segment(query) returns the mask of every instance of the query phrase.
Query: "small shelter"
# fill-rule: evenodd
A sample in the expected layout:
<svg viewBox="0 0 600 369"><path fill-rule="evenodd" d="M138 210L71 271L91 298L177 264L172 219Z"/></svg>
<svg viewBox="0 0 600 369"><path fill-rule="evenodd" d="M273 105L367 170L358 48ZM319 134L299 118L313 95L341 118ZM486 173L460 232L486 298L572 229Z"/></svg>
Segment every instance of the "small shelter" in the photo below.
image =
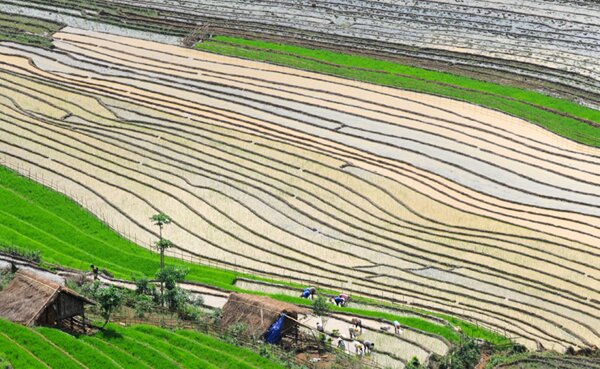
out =
<svg viewBox="0 0 600 369"><path fill-rule="evenodd" d="M235 324L241 323L245 324L247 328L245 333L250 336L257 337L263 337L267 336L268 342L275 343L285 336L298 336L298 315L308 315L309 310L289 303L283 302L264 296L260 296L236 293L232 293L224 306L222 311L221 328L225 330ZM273 339L273 337L278 337L278 339Z"/></svg>
<svg viewBox="0 0 600 369"><path fill-rule="evenodd" d="M55 282L51 281L29 271L19 270L6 288L0 292L0 317L28 326L37 325L53 326L62 324L65 320L70 319L71 326L73 326L73 318L77 316L84 317L84 304L95 304L95 303L74 291Z"/></svg>

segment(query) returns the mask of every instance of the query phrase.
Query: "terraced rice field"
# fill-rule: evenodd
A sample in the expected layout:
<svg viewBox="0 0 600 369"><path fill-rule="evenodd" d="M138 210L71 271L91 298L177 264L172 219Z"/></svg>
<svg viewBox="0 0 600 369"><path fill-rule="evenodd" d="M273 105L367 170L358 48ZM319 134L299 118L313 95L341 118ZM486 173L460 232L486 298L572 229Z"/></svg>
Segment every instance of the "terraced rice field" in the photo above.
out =
<svg viewBox="0 0 600 369"><path fill-rule="evenodd" d="M355 50L367 55L375 55L413 65L518 86L599 106L600 98L598 66L600 12L595 1L487 0L356 1L348 0L307 1L273 0L244 1L238 0L191 0L172 2L153 0L136 1L126 0L5 0L3 7L15 13L26 12L90 29L99 30L98 22L128 28L122 31L111 26L111 31L125 33L155 32L156 37L183 36L200 25L207 26L212 34L279 40L307 46L341 50Z"/></svg>
<svg viewBox="0 0 600 369"><path fill-rule="evenodd" d="M100 265L116 275L126 278L142 274L151 275L158 269L158 257L120 237L70 200L6 169L0 169L0 201L6 205L0 214L0 251L2 245L15 245L24 250L40 250L45 263L51 262L59 265L85 269L89 262ZM378 312L376 307L364 305L361 310L354 308L337 309L341 313L328 317L327 331L335 327L346 333L351 325L349 314L366 314L372 318L363 317L366 326L369 321L370 330L363 338L367 337L378 344L376 360L394 368L401 368L416 352L423 361L432 353L444 355L452 344L459 342L459 337L444 320L438 319L435 324L425 320L434 318L421 315L397 316L398 311ZM206 306L212 308L222 308L228 297L226 290L245 291L245 287L232 283L240 274L167 258L167 264L189 268L189 283L181 283L181 287L202 297ZM404 333L398 337L382 331L378 327L387 326L390 330L393 319L402 322ZM297 291L291 296L286 296L276 291L270 296L289 302L305 304L310 302L299 298ZM472 337L484 338L494 342L503 342L501 338L479 328L478 332L466 331ZM124 288L135 289L135 283L124 280L101 277L101 281ZM0 269L4 263L7 257L0 254ZM304 322L315 327L313 316ZM55 274L45 273L46 278L55 278ZM353 348L352 340L348 340L348 347ZM62 272L63 277L73 273Z"/></svg>
<svg viewBox="0 0 600 369"><path fill-rule="evenodd" d="M29 17L14 16L14 14L4 13L0 11L0 41L10 41L40 47L48 48L52 46L51 39L51 35L63 27L63 25L57 23Z"/></svg>
<svg viewBox="0 0 600 369"><path fill-rule="evenodd" d="M470 319L502 331L533 349L539 344L554 350L600 343L600 283L598 243L600 150L568 140L517 118L453 100L281 67L122 37L67 28L54 35L53 51L6 43L0 46L0 153L6 165L53 183L135 241L156 239L148 217L160 210L174 217L167 236L181 248L208 259L223 260L243 268L345 290Z"/></svg>
<svg viewBox="0 0 600 369"><path fill-rule="evenodd" d="M279 369L283 367L246 349L227 344L212 337L191 331L173 331L147 326L134 326L126 328L111 326L109 330L92 336L74 337L55 329L43 328L28 328L0 320L0 346L8 359L15 368L78 368L97 369L152 368L200 368L204 369L229 368L252 369Z"/></svg>
<svg viewBox="0 0 600 369"><path fill-rule="evenodd" d="M525 355L524 357L508 360L508 362L494 366L494 369L595 369L600 368L600 362L597 358L581 356L560 356L553 354L534 354L530 355Z"/></svg>

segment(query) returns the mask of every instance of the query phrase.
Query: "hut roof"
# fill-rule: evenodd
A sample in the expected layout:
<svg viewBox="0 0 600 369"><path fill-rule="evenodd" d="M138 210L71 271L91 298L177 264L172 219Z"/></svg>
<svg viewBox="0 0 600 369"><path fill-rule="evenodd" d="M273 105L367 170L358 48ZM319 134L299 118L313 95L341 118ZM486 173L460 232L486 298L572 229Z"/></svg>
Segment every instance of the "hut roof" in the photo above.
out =
<svg viewBox="0 0 600 369"><path fill-rule="evenodd" d="M247 325L247 333L254 336L259 336L265 333L272 324L284 313L293 318L296 319L299 314L308 314L309 310L289 303L283 302L264 296L260 296L236 293L232 293L222 310L221 328L225 329L234 324L239 323L243 323Z"/></svg>
<svg viewBox="0 0 600 369"><path fill-rule="evenodd" d="M27 325L32 324L49 305L62 293L70 295L89 304L95 304L94 302L82 296L76 292L57 283L43 278L33 273L21 270L16 273L14 278L4 290L0 292L0 316L15 322Z"/></svg>

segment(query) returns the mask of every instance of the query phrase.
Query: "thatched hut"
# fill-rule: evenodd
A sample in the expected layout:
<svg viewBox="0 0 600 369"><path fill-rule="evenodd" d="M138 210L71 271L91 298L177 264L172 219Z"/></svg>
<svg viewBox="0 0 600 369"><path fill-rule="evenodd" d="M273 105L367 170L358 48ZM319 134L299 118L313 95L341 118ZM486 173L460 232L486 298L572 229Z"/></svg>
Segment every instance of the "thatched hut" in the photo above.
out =
<svg viewBox="0 0 600 369"><path fill-rule="evenodd" d="M84 304L95 304L94 302L80 295L76 292L57 283L43 278L29 271L19 270L6 288L0 292L0 316L14 322L26 325L38 325L53 326L58 325L69 319L72 326L74 317L79 316L84 317Z"/></svg>
<svg viewBox="0 0 600 369"><path fill-rule="evenodd" d="M243 323L247 328L245 333L254 337L264 337L267 332L276 322L282 318L281 336L295 336L298 332L297 320L299 315L307 315L310 310L291 304L275 300L268 297L236 293L232 293L223 308L222 312L221 329L226 330L234 324Z"/></svg>

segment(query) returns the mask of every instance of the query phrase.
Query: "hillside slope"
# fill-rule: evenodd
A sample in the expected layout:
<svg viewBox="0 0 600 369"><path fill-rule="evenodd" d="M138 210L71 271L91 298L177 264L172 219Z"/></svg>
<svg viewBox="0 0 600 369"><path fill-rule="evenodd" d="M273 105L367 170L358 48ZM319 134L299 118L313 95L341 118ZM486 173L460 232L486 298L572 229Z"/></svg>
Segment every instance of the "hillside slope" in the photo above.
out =
<svg viewBox="0 0 600 369"><path fill-rule="evenodd" d="M141 325L124 328L110 325L106 331L90 336L75 337L55 329L47 328L27 328L0 319L0 346L15 369L58 368L117 369L176 368L220 369L224 368L251 369L283 369L283 366L262 357L255 353L243 348L225 343L213 337L192 331L176 331Z"/></svg>

